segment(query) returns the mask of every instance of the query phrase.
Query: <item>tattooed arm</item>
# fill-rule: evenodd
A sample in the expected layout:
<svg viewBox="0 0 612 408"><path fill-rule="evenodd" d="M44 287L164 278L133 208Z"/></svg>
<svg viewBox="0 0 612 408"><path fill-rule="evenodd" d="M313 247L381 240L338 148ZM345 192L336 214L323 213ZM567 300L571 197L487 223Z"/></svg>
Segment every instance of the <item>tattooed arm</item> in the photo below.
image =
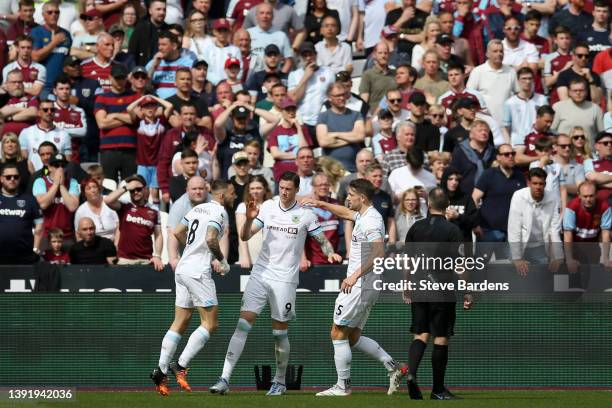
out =
<svg viewBox="0 0 612 408"><path fill-rule="evenodd" d="M219 232L217 228L208 225L206 235L206 242L208 247L210 251L213 255L218 261L222 261L225 259L220 247L219 239L218 238Z"/></svg>
<svg viewBox="0 0 612 408"><path fill-rule="evenodd" d="M328 259L329 263L338 263L342 261L342 257L340 255L336 254L333 247L322 231L313 237L317 241L320 246L322 251Z"/></svg>

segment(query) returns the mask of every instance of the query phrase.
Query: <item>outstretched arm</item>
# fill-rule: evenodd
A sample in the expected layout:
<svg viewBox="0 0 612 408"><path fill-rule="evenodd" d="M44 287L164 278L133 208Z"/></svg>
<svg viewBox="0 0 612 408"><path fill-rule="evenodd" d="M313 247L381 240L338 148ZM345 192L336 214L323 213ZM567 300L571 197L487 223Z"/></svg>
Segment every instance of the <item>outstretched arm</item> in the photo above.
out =
<svg viewBox="0 0 612 408"><path fill-rule="evenodd" d="M321 208L329 211L336 215L337 217L348 220L353 220L356 214L356 212L346 207L317 200L308 198L303 198L300 205L307 206L311 206Z"/></svg>

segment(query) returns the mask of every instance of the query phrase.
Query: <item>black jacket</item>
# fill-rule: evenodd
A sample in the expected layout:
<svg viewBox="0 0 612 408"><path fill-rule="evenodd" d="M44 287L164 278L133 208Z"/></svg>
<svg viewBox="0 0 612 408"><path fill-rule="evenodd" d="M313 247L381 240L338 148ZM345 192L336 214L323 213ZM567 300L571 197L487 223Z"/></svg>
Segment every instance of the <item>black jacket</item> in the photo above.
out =
<svg viewBox="0 0 612 408"><path fill-rule="evenodd" d="M158 26L155 26L149 18L138 23L129 41L129 53L134 56L134 61L137 66L145 66L153 57L158 50L158 39L161 32L168 29L168 26L165 22Z"/></svg>
<svg viewBox="0 0 612 408"><path fill-rule="evenodd" d="M472 242L472 229L478 225L479 221L479 215L478 210L471 196L464 193L460 190L453 192L448 191L447 186L447 181L451 174L461 174L455 169L448 167L443 173L440 184L441 188L445 190L449 197L449 207L455 209L459 214L459 218L449 221L457 226L461 230L466 242Z"/></svg>

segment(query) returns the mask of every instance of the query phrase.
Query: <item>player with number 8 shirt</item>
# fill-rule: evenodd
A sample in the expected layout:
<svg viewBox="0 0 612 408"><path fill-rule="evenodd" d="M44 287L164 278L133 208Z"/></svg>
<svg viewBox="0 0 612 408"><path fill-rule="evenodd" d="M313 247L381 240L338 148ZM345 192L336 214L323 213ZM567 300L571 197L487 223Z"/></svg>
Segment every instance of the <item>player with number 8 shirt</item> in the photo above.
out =
<svg viewBox="0 0 612 408"><path fill-rule="evenodd" d="M281 175L279 182L279 197L263 203L258 211L255 201L249 201L247 205L246 221L240 232L241 240L247 241L263 228L263 246L253 268L243 296L239 322L229 344L221 377L209 390L213 393L223 395L229 391L229 382L232 372L242 353L248 334L257 318L267 303L270 305L276 358L276 374L267 395L276 397L286 392L285 375L289 359L290 346L288 336L288 325L295 315L295 302L299 273L299 265L307 234L313 237L320 245L323 253L327 256L330 263L341 262L342 258L336 254L319 225L318 218L313 211L300 205L296 200L300 182L299 176L292 172L286 172Z"/></svg>
<svg viewBox="0 0 612 408"><path fill-rule="evenodd" d="M167 376L168 368L172 371L180 387L186 391L192 391L186 379L189 363L204 346L218 326L218 305L215 284L211 275L213 270L224 276L230 268L225 257L228 251L227 233L228 228L228 217L225 207L232 207L236 197L233 185L222 180L215 180L211 185L212 200L208 203L197 205L184 217L174 233L178 241L186 247L176 268L175 275L176 289L175 318L170 328L163 338L158 367L150 375L162 397L168 395ZM191 335L183 352L176 363L171 361L183 333L188 327L194 308L198 308L201 324Z"/></svg>

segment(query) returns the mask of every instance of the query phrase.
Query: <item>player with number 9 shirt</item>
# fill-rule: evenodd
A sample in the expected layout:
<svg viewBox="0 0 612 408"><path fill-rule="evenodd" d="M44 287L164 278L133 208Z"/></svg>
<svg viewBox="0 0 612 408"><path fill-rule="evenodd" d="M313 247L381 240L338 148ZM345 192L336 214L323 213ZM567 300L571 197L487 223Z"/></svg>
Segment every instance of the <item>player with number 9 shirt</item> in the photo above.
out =
<svg viewBox="0 0 612 408"><path fill-rule="evenodd" d="M227 236L228 216L224 206L232 207L236 197L233 185L222 180L215 180L211 185L212 200L208 203L197 205L186 215L176 229L175 235L179 242L186 246L175 272L176 291L175 316L173 323L163 338L158 367L150 375L162 397L168 395L167 376L168 368L172 371L180 387L187 391L191 390L186 378L189 363L204 346L218 326L217 311L218 305L215 284L211 275L213 270L222 275L226 274L230 268L225 257L228 247ZM201 324L191 335L183 352L176 363L171 361L183 333L188 327L194 308L198 308Z"/></svg>

